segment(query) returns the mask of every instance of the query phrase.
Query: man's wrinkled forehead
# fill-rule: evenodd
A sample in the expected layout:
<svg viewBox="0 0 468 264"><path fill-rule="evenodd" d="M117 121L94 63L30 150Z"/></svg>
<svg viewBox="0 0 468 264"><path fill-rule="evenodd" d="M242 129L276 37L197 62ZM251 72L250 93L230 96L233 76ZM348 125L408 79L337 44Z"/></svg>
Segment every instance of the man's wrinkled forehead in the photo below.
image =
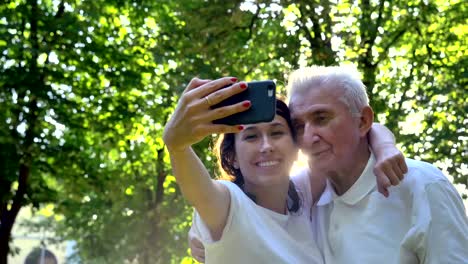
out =
<svg viewBox="0 0 468 264"><path fill-rule="evenodd" d="M333 106L329 104L311 104L313 105L307 104L294 104L296 105L291 105L291 115L293 119L299 118L299 116L306 115L315 115L324 113L328 113L333 111Z"/></svg>

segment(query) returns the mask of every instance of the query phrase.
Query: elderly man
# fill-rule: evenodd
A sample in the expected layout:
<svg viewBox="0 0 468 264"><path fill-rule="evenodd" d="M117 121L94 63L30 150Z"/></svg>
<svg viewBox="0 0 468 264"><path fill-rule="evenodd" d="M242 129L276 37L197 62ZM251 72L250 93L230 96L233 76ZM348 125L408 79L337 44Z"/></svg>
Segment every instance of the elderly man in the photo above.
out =
<svg viewBox="0 0 468 264"><path fill-rule="evenodd" d="M373 112L369 104L364 85L353 69L339 67L323 67L315 66L297 70L291 74L288 83L291 112L295 128L298 133L298 142L301 149L309 158L309 170L300 172L297 179L303 179L307 173L310 178L310 188L304 188L305 195L314 196L308 201L318 201L310 205L312 214L310 223L325 263L468 263L468 221L462 201L459 195L440 170L427 163L408 159L404 162L393 162L387 172L402 175L409 168L404 180L397 186L390 188L390 197L386 198L379 194L373 170L376 164L375 156L369 149L368 134L373 121ZM199 260L203 260L203 247L192 237L191 242L192 254ZM387 175L392 181L392 185L397 185L398 176ZM316 189L321 181L327 181L325 189ZM388 196L385 189L380 191ZM376 179L387 179L385 176Z"/></svg>
<svg viewBox="0 0 468 264"><path fill-rule="evenodd" d="M375 163L374 155L370 152L367 134L373 121L373 112L369 104L364 85L359 78L347 68L339 67L310 67L297 70L291 74L289 79L290 107L301 149L309 158L309 165L315 177L327 179L327 186L316 206L311 223L314 229L326 263L468 263L468 221L461 198L442 172L428 163L407 159L408 171L403 181L397 186L391 188L389 198L385 198L377 192L375 178L372 169Z"/></svg>

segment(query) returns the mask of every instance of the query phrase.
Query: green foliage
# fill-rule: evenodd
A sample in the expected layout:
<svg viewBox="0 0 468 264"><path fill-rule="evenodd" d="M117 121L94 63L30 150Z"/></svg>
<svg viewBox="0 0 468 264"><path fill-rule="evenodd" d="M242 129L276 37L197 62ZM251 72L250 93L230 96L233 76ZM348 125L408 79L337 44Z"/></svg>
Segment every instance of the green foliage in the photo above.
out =
<svg viewBox="0 0 468 264"><path fill-rule="evenodd" d="M53 202L60 234L66 238L75 240L83 263L121 263L125 260L134 260L140 263L180 263L187 256L186 235L191 219L191 209L182 198L172 175L168 156L161 139L162 130L181 92L192 77L213 78L230 75L245 80L275 78L283 92L288 72L303 65L354 63L361 71L379 121L386 124L394 132L401 147L408 156L433 162L449 174L465 193L468 180L466 114L467 110L468 48L467 7L460 1L346 1L338 3L327 1L195 1L189 0L167 1L15 1L0 3L0 135L0 190L2 219L18 205L33 205L36 209ZM208 138L194 147L211 172L216 172Z"/></svg>

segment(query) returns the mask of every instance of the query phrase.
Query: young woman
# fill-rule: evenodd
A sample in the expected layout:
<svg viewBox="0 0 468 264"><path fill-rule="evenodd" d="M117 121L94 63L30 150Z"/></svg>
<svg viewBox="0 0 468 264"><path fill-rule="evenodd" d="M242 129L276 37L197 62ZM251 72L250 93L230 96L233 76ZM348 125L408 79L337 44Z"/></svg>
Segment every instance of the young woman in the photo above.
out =
<svg viewBox="0 0 468 264"><path fill-rule="evenodd" d="M282 101L277 100L277 114L272 122L247 125L232 126L213 124L212 121L248 109L251 103L247 101L218 109L211 109L210 106L246 89L248 85L233 78L223 78L212 81L194 78L184 92L172 117L165 127L163 138L170 155L174 174L184 196L196 209L194 220L195 230L204 244L206 252L205 263L322 263L321 255L315 243L309 222L310 213L308 209L302 207L310 197L302 197L302 190L296 188L289 178L289 172L293 163L297 157L297 148L288 109ZM227 174L231 176L233 181L212 180L206 169L190 147L212 133L225 134L220 146L221 165ZM219 89L231 84L229 88Z"/></svg>

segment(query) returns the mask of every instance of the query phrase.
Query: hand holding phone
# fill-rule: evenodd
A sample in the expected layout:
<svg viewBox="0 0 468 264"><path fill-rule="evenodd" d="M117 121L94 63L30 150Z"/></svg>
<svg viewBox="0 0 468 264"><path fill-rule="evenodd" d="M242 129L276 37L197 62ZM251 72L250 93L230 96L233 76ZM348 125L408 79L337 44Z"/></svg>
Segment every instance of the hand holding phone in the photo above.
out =
<svg viewBox="0 0 468 264"><path fill-rule="evenodd" d="M276 86L274 82L270 80L258 81L248 82L248 88L243 92L234 95L215 105L211 106L212 109L235 104L248 99L251 103L251 107L246 111L238 113L213 121L213 123L218 124L236 125L241 124L250 124L264 122L269 122L274 119L276 112Z"/></svg>

